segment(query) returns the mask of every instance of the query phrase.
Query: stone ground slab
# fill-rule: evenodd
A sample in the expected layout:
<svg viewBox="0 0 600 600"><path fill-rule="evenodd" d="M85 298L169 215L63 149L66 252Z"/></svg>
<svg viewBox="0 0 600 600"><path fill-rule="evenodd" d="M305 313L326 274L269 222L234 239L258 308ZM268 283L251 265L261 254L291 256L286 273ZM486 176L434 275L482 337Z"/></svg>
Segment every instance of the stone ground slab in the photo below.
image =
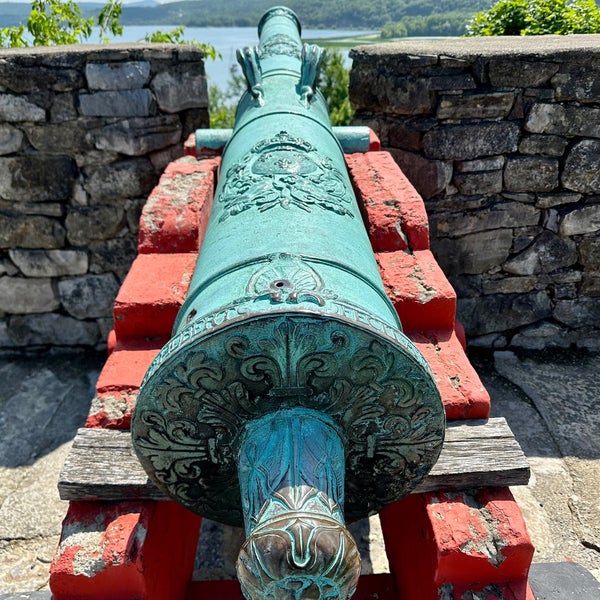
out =
<svg viewBox="0 0 600 600"><path fill-rule="evenodd" d="M104 358L103 354L48 355L33 357L0 357L0 593L47 590L48 570L59 539L62 519L66 513L67 503L59 499L56 484L57 478L77 428L84 425L95 385ZM33 600L36 596L24 596Z"/></svg>

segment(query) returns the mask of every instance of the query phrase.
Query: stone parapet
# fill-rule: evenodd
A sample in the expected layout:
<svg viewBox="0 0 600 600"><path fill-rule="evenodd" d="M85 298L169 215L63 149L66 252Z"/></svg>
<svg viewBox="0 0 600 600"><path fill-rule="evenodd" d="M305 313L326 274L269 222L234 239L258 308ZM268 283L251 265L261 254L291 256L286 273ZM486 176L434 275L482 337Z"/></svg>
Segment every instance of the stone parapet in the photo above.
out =
<svg viewBox="0 0 600 600"><path fill-rule="evenodd" d="M429 218L431 250L458 294L458 313L472 345L499 348L508 346L535 349L576 346L593 349L599 348L600 288L600 84L600 35L578 35L407 41L354 48L349 97L357 110L355 123L372 126L416 190L424 197Z"/></svg>
<svg viewBox="0 0 600 600"><path fill-rule="evenodd" d="M148 196L166 165L183 154L183 142L194 129L208 125L207 90L202 51L192 46L152 44L113 44L0 50L0 349L9 350L80 346L102 347L112 326L112 307L117 292L136 255L140 214ZM147 232L147 244L151 244L151 232Z"/></svg>

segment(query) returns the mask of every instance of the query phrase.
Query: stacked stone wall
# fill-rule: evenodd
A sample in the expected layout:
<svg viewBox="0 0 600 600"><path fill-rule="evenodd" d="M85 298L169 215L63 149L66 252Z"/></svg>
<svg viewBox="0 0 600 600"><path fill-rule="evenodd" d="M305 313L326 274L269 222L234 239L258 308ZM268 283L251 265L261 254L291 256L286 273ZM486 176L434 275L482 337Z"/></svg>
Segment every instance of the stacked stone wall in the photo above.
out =
<svg viewBox="0 0 600 600"><path fill-rule="evenodd" d="M165 166L183 153L183 141L194 129L208 125L206 78L201 51L191 46L134 44L120 45L0 50L0 349L12 349L103 345L112 326L112 306L117 292L137 252L138 223L141 209Z"/></svg>
<svg viewBox="0 0 600 600"><path fill-rule="evenodd" d="M399 42L354 49L349 96L357 111L354 122L371 126L425 200L430 220L432 250L458 293L458 313L472 344L489 347L512 347L539 348L576 346L598 349L600 340L600 36L545 36Z"/></svg>

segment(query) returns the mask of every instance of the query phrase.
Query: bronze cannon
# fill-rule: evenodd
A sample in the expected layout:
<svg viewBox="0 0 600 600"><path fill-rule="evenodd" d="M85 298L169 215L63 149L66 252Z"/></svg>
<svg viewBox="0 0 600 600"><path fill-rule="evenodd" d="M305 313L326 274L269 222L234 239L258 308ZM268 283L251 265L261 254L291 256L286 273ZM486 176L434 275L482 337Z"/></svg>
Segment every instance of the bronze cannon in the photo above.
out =
<svg viewBox="0 0 600 600"><path fill-rule="evenodd" d="M386 296L345 165L343 151L329 121L326 104L316 85L323 52L318 46L301 45L299 20L287 7L270 8L258 25L260 45L237 52L249 87L238 105L235 125L224 151L214 205L187 298L175 323L172 339L164 346L149 369L140 390L132 426L134 446L143 467L161 490L194 512L228 524L245 526L247 538L240 552L237 568L244 595L250 599L350 598L360 575L360 555L344 523L372 514L410 492L434 466L443 444L445 421L441 399L426 361L403 333L396 311Z"/></svg>

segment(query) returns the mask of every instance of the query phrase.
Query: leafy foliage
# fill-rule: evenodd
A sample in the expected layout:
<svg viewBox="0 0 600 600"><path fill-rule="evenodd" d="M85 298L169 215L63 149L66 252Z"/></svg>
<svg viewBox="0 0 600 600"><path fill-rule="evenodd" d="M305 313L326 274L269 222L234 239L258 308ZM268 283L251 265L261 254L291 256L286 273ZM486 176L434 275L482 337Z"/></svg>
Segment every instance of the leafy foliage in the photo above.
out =
<svg viewBox="0 0 600 600"><path fill-rule="evenodd" d="M172 30L165 32L157 30L146 35L144 39L146 42L153 43L184 44L191 44L201 48L205 57L215 59L219 55L214 47L209 44L199 42L195 40L185 40L184 37L185 26L179 26Z"/></svg>
<svg viewBox="0 0 600 600"><path fill-rule="evenodd" d="M94 23L94 18L84 19L78 5L71 0L32 0L31 11L28 18L26 28L22 25L4 28L0 30L0 46L5 47L25 47L30 45L26 31L32 39L32 46L45 46L80 43L90 37Z"/></svg>
<svg viewBox="0 0 600 600"><path fill-rule="evenodd" d="M246 89L246 83L245 79L237 65L232 65L230 69L230 76L225 91L215 85L209 85L209 104L210 128L232 128L234 124L237 104L241 96Z"/></svg>
<svg viewBox="0 0 600 600"><path fill-rule="evenodd" d="M557 34L561 35L581 33L600 33L600 10L595 4L594 0L501 0L485 12L477 13L468 25L467 36L527 35Z"/></svg>
<svg viewBox="0 0 600 600"><path fill-rule="evenodd" d="M120 0L109 0L103 7L98 15L97 19L100 30L100 38L102 42L107 43L109 40L105 33L109 32L114 36L120 36L123 32L123 27L120 23L122 12L122 6Z"/></svg>
<svg viewBox="0 0 600 600"><path fill-rule="evenodd" d="M320 70L317 87L323 95L327 104L332 125L347 125L350 123L354 113L351 107L348 95L349 79L349 71L344 65L344 61L341 52L335 50L333 51L327 51Z"/></svg>
<svg viewBox="0 0 600 600"><path fill-rule="evenodd" d="M96 17L83 18L81 7L72 0L32 0L31 9L26 25L15 25L0 29L0 47L46 46L82 43L90 38L93 26L97 24L100 30L100 40L106 43L110 41L107 35L118 36L122 34L124 28L121 24L122 12L121 0L107 0ZM203 50L205 57L215 59L218 53L213 46L195 41L185 41L184 36L184 27L180 26L169 32L156 31L144 37L147 42L180 44L189 43L199 46Z"/></svg>

